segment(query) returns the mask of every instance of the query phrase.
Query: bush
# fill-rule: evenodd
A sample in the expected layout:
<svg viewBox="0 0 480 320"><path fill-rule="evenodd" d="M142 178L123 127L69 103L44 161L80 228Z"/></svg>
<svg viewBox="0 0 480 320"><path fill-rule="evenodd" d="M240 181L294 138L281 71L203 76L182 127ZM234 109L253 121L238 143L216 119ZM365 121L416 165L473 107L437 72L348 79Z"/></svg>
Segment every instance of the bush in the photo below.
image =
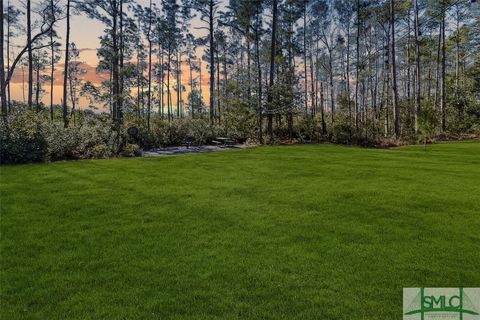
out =
<svg viewBox="0 0 480 320"><path fill-rule="evenodd" d="M91 151L91 155L93 159L105 159L109 158L112 154L111 150L107 145L103 144L98 144L93 147Z"/></svg>
<svg viewBox="0 0 480 320"><path fill-rule="evenodd" d="M183 145L187 137L193 138L193 143L199 145L209 143L216 135L218 131L218 127L211 127L208 119L196 119L185 118L181 119L173 119L170 123L164 120L155 120L152 133L157 146L162 147Z"/></svg>
<svg viewBox="0 0 480 320"><path fill-rule="evenodd" d="M31 111L26 111L22 112L16 112L9 116L9 121L7 126L1 120L0 129L0 164L27 163L45 161L47 158L48 144L43 133L45 124L42 118L37 117L35 113Z"/></svg>
<svg viewBox="0 0 480 320"><path fill-rule="evenodd" d="M97 115L87 115L77 127L64 128L62 123L53 123L41 113L19 109L8 116L8 126L2 122L0 126L0 159L2 164L25 163L49 161L100 158L107 158L116 154L121 141L116 131L112 130L112 124L110 120L106 120Z"/></svg>
<svg viewBox="0 0 480 320"><path fill-rule="evenodd" d="M109 121L103 121L90 116L78 127L70 127L65 129L61 124L51 124L46 133L46 139L48 143L48 155L50 160L57 160L101 158L106 158L116 153L116 145L118 144L117 133L111 129L113 124Z"/></svg>
<svg viewBox="0 0 480 320"><path fill-rule="evenodd" d="M308 117L302 117L301 119L294 127L295 136L297 137L300 142L317 142L321 141L321 119ZM317 121L320 120L320 122Z"/></svg>
<svg viewBox="0 0 480 320"><path fill-rule="evenodd" d="M439 124L439 114L432 104L427 101L423 108L421 114L420 112L418 120L419 126L419 137L418 135L419 142L422 142L426 152L426 148L428 141L434 137L437 131Z"/></svg>
<svg viewBox="0 0 480 320"><path fill-rule="evenodd" d="M134 144L127 144L123 149L121 153L123 157L132 157L136 156L137 152L140 148L138 145Z"/></svg>

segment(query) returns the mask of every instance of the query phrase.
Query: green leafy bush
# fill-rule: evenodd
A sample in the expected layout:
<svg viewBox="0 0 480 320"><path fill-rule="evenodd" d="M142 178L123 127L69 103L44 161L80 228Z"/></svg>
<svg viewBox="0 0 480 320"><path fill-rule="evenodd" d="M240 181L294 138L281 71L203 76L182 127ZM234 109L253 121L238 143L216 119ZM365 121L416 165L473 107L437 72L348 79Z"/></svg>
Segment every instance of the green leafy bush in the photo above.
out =
<svg viewBox="0 0 480 320"><path fill-rule="evenodd" d="M432 105L428 100L424 105L424 106L418 117L419 131L419 137L418 135L419 142L423 142L425 149L429 140L433 139L438 130L439 122L439 113Z"/></svg>
<svg viewBox="0 0 480 320"><path fill-rule="evenodd" d="M97 159L106 159L112 156L111 148L109 147L105 144L97 144L99 145L95 145L91 150L91 154L92 158Z"/></svg>
<svg viewBox="0 0 480 320"><path fill-rule="evenodd" d="M100 158L107 158L117 153L117 149L121 141L116 131L112 130L112 124L110 120L106 120L94 115L87 116L78 126L66 128L59 122L52 122L41 113L28 110L18 110L9 114L7 126L3 121L0 126L0 155L2 164L25 163L49 161Z"/></svg>
<svg viewBox="0 0 480 320"><path fill-rule="evenodd" d="M45 126L44 119L38 117L34 112L29 111L15 112L10 115L8 125L1 121L0 128L0 164L28 163L44 161L47 159L48 145L43 132Z"/></svg>
<svg viewBox="0 0 480 320"><path fill-rule="evenodd" d="M138 145L134 144L127 144L123 149L121 153L123 157L134 157L136 153L140 148Z"/></svg>
<svg viewBox="0 0 480 320"><path fill-rule="evenodd" d="M108 157L116 153L116 148L117 132L112 129L112 123L109 121L103 121L94 117L90 117L78 127L63 128L60 124L50 124L46 133L46 139L48 143L48 155L50 160L80 159L101 158Z"/></svg>
<svg viewBox="0 0 480 320"><path fill-rule="evenodd" d="M158 147L176 146L184 144L187 138L188 137L193 138L193 143L197 145L206 144L210 142L215 137L218 130L217 126L211 127L208 119L198 119L185 118L181 119L175 119L170 122L163 120L156 120L152 130L152 134Z"/></svg>

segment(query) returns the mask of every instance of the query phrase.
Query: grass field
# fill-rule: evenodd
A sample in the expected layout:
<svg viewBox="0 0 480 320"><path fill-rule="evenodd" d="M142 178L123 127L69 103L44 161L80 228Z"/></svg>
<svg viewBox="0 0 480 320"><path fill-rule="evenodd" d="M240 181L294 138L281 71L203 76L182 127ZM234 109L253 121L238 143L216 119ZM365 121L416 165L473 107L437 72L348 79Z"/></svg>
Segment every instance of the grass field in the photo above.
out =
<svg viewBox="0 0 480 320"><path fill-rule="evenodd" d="M160 158L87 161L1 167L1 319L391 319L402 318L402 287L437 287L480 286L480 142L431 145L427 153L420 147L409 147L392 150L377 150L327 145L266 147L244 150Z"/></svg>

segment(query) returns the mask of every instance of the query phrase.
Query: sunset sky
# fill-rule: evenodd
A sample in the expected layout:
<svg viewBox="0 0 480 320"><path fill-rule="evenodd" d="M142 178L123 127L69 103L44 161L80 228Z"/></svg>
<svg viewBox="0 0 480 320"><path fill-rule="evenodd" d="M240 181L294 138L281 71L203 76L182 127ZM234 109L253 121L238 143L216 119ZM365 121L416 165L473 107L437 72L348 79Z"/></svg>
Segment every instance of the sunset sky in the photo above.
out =
<svg viewBox="0 0 480 320"><path fill-rule="evenodd" d="M83 79L97 84L101 82L104 76L97 74L95 69L98 63L97 52L99 45L99 37L104 34L105 26L101 22L87 18L84 14L80 14L74 11L71 17L71 42L75 43L80 52L79 62L82 62L82 68L87 71ZM11 89L12 99L22 101L26 98L28 88L26 82L23 86L23 77L27 82L28 76L28 69L25 67L18 66L11 83ZM63 73L63 57L60 62L56 64L56 69L54 75L54 104L61 104ZM62 50L63 52L66 26L64 18L55 25L60 39L56 40L62 44ZM21 46L25 46L25 35L22 35L15 40L11 55L11 59L15 56ZM208 72L205 68L207 63L202 62L203 67L202 76L202 84L205 99L208 99L206 86L208 86ZM193 28L202 24L198 17L192 20L192 25L191 32L198 36L203 35L204 31ZM25 11L25 5L24 1L16 0L4 0L5 7L8 2L23 11ZM46 91L43 95L42 101L48 104L50 103L49 84L45 84L42 89ZM189 92L188 81L188 69L184 62L183 71L182 83L187 86L187 92ZM86 108L88 105L88 99L81 99L80 104L80 108ZM34 10L42 1L36 0L32 1L32 9ZM137 0L136 3L147 6L149 2L148 0ZM199 50L198 59L203 53L203 47ZM44 73L50 75L50 68L46 68ZM38 15L33 14L32 19L38 20ZM154 0L154 2L159 6L160 0ZM22 21L25 20L25 16L21 16ZM198 78L198 73L193 75Z"/></svg>

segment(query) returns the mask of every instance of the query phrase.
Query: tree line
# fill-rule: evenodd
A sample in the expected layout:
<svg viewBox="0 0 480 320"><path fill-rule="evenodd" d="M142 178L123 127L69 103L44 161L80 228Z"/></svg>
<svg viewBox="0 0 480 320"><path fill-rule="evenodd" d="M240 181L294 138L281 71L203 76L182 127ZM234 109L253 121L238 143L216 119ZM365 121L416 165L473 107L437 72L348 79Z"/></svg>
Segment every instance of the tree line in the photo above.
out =
<svg viewBox="0 0 480 320"><path fill-rule="evenodd" d="M26 1L24 6L8 1L2 9L0 69L2 117L7 124L9 114L15 107L48 112L52 121L57 121L55 110L59 109L64 127L68 127L78 108L80 96L88 98L92 107L99 106L108 113L118 129L133 121L151 131L153 118L168 122L183 118L208 118L212 127L243 116L257 119L250 126L259 142L273 141L281 135L291 138L295 136L295 127L301 123L315 127L322 136L336 135L393 138L416 137L423 128L434 125L438 132L471 132L479 129L480 115L480 20L476 0L354 0L150 0L142 5L130 0L72 0ZM106 77L100 84L84 81L79 51L71 37L71 19L81 14L103 23L104 30L97 53L99 61L96 71ZM11 100L11 82L20 67L27 69L27 96L24 102ZM54 104L54 73L63 61L62 97L60 107ZM208 73L208 93L202 89L203 73ZM47 85L50 93L49 99L43 97ZM60 22L67 26L59 30Z"/></svg>

